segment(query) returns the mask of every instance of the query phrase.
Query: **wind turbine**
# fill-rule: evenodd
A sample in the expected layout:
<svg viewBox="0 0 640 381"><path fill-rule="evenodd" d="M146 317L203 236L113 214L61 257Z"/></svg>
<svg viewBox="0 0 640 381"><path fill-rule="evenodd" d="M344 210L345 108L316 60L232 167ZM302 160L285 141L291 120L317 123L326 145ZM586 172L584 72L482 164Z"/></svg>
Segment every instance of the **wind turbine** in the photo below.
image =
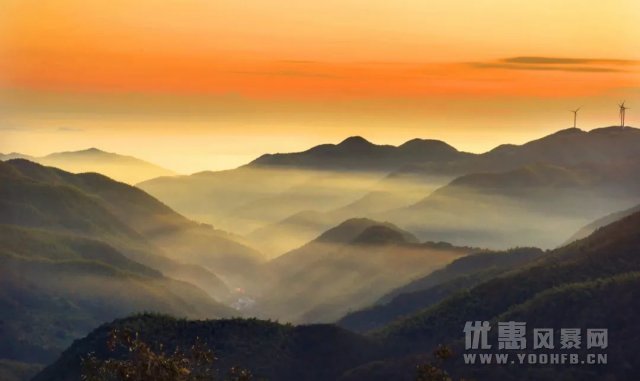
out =
<svg viewBox="0 0 640 381"><path fill-rule="evenodd" d="M570 110L574 115L574 119L573 128L576 128L577 114L579 110L580 110L582 106L574 110Z"/></svg>
<svg viewBox="0 0 640 381"><path fill-rule="evenodd" d="M627 101L623 101L623 102L619 104L620 112L619 112L621 123L621 127L624 128L625 122L625 113L628 108L625 106L625 102Z"/></svg>

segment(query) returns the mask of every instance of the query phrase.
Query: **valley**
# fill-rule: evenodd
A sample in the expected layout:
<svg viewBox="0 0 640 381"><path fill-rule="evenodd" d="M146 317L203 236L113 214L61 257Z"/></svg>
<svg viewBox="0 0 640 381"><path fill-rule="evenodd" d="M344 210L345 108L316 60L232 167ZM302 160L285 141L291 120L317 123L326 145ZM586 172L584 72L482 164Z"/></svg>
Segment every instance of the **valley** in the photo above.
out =
<svg viewBox="0 0 640 381"><path fill-rule="evenodd" d="M612 127L592 131L566 130L520 146L499 147L484 154L467 154L439 141L415 140L397 147L375 145L361 138L350 138L337 145L322 145L300 153L264 156L238 169L181 176L164 176L131 186L97 173L73 173L20 158L0 162L0 238L2 267L2 315L0 356L14 372L53 363L34 380L76 380L79 355L95 348L108 326L134 325L152 340L165 341L164 334L152 334L152 327L179 324L181 332L171 342L187 344L197 330L234 331L238 336L216 339L223 368L238 361L258 375L277 380L309 379L373 380L408 371L402 364L444 342L458 349L459 327L466 316L494 319L517 314L530 320L533 307L568 297L564 293L585 289L597 296L611 288L627 294L636 280L634 250L640 182L635 174L640 168L640 131ZM339 363L318 353L317 335L327 335L329 347L351 346L353 352ZM107 323L57 359L64 349L102 324ZM276 356L288 356L294 363L281 362L274 368ZM299 345L310 347L303 360L296 351ZM250 352L236 352L237 345L249 345ZM296 361L310 362L310 369L300 368ZM605 251L609 252L610 263L601 263ZM134 315L149 310L163 315ZM172 320L168 317L218 320ZM517 372L500 376L517 379ZM248 337L260 337L259 345Z"/></svg>

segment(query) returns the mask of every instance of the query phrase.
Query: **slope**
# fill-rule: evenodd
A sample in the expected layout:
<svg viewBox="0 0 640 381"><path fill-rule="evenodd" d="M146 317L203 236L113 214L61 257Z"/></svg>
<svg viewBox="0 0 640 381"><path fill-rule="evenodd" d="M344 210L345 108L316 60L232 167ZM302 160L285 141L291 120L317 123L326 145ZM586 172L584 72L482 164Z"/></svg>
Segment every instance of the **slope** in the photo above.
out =
<svg viewBox="0 0 640 381"><path fill-rule="evenodd" d="M473 287L505 272L524 265L534 260L544 254L541 250L533 248L518 248L503 252L482 252L457 259L445 267L396 289L384 296L372 306L365 309L347 314L336 323L340 326L358 332L364 332L378 329L400 318L412 315L441 301L453 294Z"/></svg>
<svg viewBox="0 0 640 381"><path fill-rule="evenodd" d="M2 323L0 327L0 358L29 362L44 363L51 361L74 339L81 336L100 323L138 311L160 311L193 318L232 316L233 310L216 302L202 291L192 285L167 278L157 271L129 259L114 248L102 242L73 235L0 225L0 319Z"/></svg>
<svg viewBox="0 0 640 381"><path fill-rule="evenodd" d="M157 261L148 265L171 269L166 260L191 265L197 265L217 274L238 287L249 287L245 281L251 278L260 260L260 254L232 235L186 219L141 190L97 174L73 174L23 160L14 160L0 164L0 174L4 180L0 188L0 202L5 212L0 218L1 222L23 226L56 229L90 236L106 241L142 261ZM188 267L175 268L182 272L190 272Z"/></svg>
<svg viewBox="0 0 640 381"><path fill-rule="evenodd" d="M165 348L188 347L193 344L198 337L204 339L214 351L217 357L216 366L220 374L224 374L232 365L250 369L257 379L288 381L301 380L316 381L333 380L354 364L373 358L378 348L375 342L336 327L328 325L302 326L297 327L264 321L252 320L184 321L164 316L150 315L142 315L107 324L97 329L84 339L78 341L62 355L60 359L36 376L33 381L70 381L79 379L81 357L92 351L102 358L107 356L104 344L111 329L115 328L132 330L139 333L142 338L152 343L163 344Z"/></svg>
<svg viewBox="0 0 640 381"><path fill-rule="evenodd" d="M422 275L446 264L456 258L469 253L468 249L450 247L438 248L420 244L413 235L393 225L366 219L351 219L327 231L309 243L269 262L267 267L273 280L265 291L264 303L258 306L265 316L278 316L284 320L300 322L327 322L334 321L350 310L360 308L371 303L390 290L417 276Z"/></svg>
<svg viewBox="0 0 640 381"><path fill-rule="evenodd" d="M567 237L587 222L613 210L620 210L639 203L640 181L634 174L640 169L640 161L633 158L622 161L611 161L603 163L586 163L568 167L539 163L503 172L490 172L465 175L458 178L411 206L383 213L377 217L388 220L406 227L425 240L443 240L459 245L467 245L503 249L520 245L550 248L556 247L565 241Z"/></svg>

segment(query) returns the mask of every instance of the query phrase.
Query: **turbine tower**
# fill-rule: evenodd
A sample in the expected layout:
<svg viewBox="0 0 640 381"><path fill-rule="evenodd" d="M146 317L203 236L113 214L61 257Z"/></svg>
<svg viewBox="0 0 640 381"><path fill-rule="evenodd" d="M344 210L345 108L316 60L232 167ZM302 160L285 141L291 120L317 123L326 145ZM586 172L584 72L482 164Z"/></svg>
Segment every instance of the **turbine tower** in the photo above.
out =
<svg viewBox="0 0 640 381"><path fill-rule="evenodd" d="M625 101L624 101L618 105L620 109L619 114L621 123L621 127L624 128L625 124L625 113L628 108L625 105Z"/></svg>
<svg viewBox="0 0 640 381"><path fill-rule="evenodd" d="M580 107L578 107L578 108L574 110L570 110L570 112L572 112L574 117L573 120L573 128L576 128L577 116L578 111L582 108Z"/></svg>

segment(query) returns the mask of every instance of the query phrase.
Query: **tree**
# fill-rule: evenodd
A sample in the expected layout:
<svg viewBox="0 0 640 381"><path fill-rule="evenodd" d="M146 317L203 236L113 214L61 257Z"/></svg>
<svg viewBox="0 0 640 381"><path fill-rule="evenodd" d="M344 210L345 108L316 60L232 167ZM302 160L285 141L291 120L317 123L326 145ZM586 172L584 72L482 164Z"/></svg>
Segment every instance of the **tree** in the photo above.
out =
<svg viewBox="0 0 640 381"><path fill-rule="evenodd" d="M124 354L123 358L98 359L93 353L83 360L83 371L81 379L85 381L216 381L213 365L216 359L211 350L199 339L190 347L185 350L177 347L171 352L165 351L162 344L158 345L154 348L140 339L139 334L128 331L112 330L107 341L107 347L110 352L119 352ZM253 377L249 371L238 368L232 368L229 373L229 381L250 381Z"/></svg>
<svg viewBox="0 0 640 381"><path fill-rule="evenodd" d="M452 357L453 357L453 351L448 346L440 345L433 351L433 360L425 364L417 365L417 374L416 381L453 381L453 379L444 368L444 363ZM464 381L462 378L460 381Z"/></svg>

